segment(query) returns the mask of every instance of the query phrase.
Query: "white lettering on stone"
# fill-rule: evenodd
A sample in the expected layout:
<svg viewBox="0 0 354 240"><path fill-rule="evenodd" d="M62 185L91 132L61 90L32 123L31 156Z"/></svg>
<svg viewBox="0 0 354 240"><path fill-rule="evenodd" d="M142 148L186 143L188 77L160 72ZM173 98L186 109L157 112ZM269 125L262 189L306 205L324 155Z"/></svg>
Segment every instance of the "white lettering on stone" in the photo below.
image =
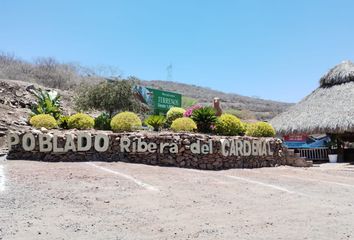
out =
<svg viewBox="0 0 354 240"><path fill-rule="evenodd" d="M7 135L7 139L9 151L10 150L13 148L11 147L20 143L20 139L18 134L14 133L11 133Z"/></svg>
<svg viewBox="0 0 354 240"><path fill-rule="evenodd" d="M74 152L76 152L76 147L74 141L74 136L71 134L66 134L65 137L66 137L66 141L64 147L64 151L67 152L70 150Z"/></svg>
<svg viewBox="0 0 354 240"><path fill-rule="evenodd" d="M237 139L235 142L236 152L236 156L243 156L244 152L245 152L244 149L245 146L241 140Z"/></svg>
<svg viewBox="0 0 354 240"><path fill-rule="evenodd" d="M210 138L209 143L209 153L212 154L213 152L213 142Z"/></svg>
<svg viewBox="0 0 354 240"><path fill-rule="evenodd" d="M27 133L23 135L22 140L22 146L25 151L33 151L35 147L35 138L33 134L31 133Z"/></svg>
<svg viewBox="0 0 354 240"><path fill-rule="evenodd" d="M252 149L251 142L246 140L243 142L243 155L240 156L250 156L252 152Z"/></svg>
<svg viewBox="0 0 354 240"><path fill-rule="evenodd" d="M208 154L209 152L209 146L207 144L203 144L201 147L201 153L204 154Z"/></svg>
<svg viewBox="0 0 354 240"><path fill-rule="evenodd" d="M202 153L200 151L200 140L197 140L197 142L193 143L190 145L190 149L193 154L198 154Z"/></svg>
<svg viewBox="0 0 354 240"><path fill-rule="evenodd" d="M262 141L262 149L261 153L263 153L260 155L267 156L267 142L266 141Z"/></svg>
<svg viewBox="0 0 354 240"><path fill-rule="evenodd" d="M171 143L170 146L170 150L169 148L170 153L176 154L177 152L178 154L178 145L175 143Z"/></svg>
<svg viewBox="0 0 354 240"><path fill-rule="evenodd" d="M53 140L53 152L56 153L64 152L64 148L58 147L58 136L55 134L54 133Z"/></svg>
<svg viewBox="0 0 354 240"><path fill-rule="evenodd" d="M253 140L252 143L252 154L253 156L257 156L258 154L258 140Z"/></svg>
<svg viewBox="0 0 354 240"><path fill-rule="evenodd" d="M107 134L104 134L100 133L95 136L94 145L94 149L98 152L102 152L107 151L107 150L109 146L109 138Z"/></svg>
<svg viewBox="0 0 354 240"><path fill-rule="evenodd" d="M268 153L271 157L274 153L271 148L270 139L269 141L267 141L268 149Z"/></svg>
<svg viewBox="0 0 354 240"><path fill-rule="evenodd" d="M152 153L156 152L157 148L157 144L152 142L148 144L148 152Z"/></svg>
<svg viewBox="0 0 354 240"><path fill-rule="evenodd" d="M161 143L160 146L160 153L163 153L164 152L164 148L168 146L170 144L168 143Z"/></svg>
<svg viewBox="0 0 354 240"><path fill-rule="evenodd" d="M52 135L46 134L40 134L38 135L39 145L39 151L42 152L48 152L52 151L52 144L51 139L52 141Z"/></svg>
<svg viewBox="0 0 354 240"><path fill-rule="evenodd" d="M229 156L235 156L236 154L236 144L234 139L233 138L230 142L230 151Z"/></svg>
<svg viewBox="0 0 354 240"><path fill-rule="evenodd" d="M130 139L126 137L122 137L120 141L120 151L122 152L126 151L124 152L130 152L129 148L131 143Z"/></svg>
<svg viewBox="0 0 354 240"><path fill-rule="evenodd" d="M141 140L141 138L138 139L137 147L137 151L140 152L146 152L148 147L147 143Z"/></svg>
<svg viewBox="0 0 354 240"><path fill-rule="evenodd" d="M231 146L230 145L229 141L226 139L222 139L220 140L221 144L221 151L222 155L226 157L227 155L228 157L229 153L226 148L227 147Z"/></svg>
<svg viewBox="0 0 354 240"><path fill-rule="evenodd" d="M262 156L262 146L263 140L259 140L258 143L257 148L258 156Z"/></svg>
<svg viewBox="0 0 354 240"><path fill-rule="evenodd" d="M84 132L79 132L77 136L77 151L87 151L91 149L92 145L92 137L90 133Z"/></svg>

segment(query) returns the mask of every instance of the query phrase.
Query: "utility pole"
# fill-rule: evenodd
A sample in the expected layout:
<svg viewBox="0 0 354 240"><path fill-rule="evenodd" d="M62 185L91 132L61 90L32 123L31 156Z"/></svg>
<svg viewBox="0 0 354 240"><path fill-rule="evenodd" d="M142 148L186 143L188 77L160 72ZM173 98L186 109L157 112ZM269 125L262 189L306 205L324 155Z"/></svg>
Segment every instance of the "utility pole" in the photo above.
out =
<svg viewBox="0 0 354 240"><path fill-rule="evenodd" d="M173 70L173 66L171 62L166 68L167 74L166 80L168 81L172 81L173 79L173 74L172 76Z"/></svg>

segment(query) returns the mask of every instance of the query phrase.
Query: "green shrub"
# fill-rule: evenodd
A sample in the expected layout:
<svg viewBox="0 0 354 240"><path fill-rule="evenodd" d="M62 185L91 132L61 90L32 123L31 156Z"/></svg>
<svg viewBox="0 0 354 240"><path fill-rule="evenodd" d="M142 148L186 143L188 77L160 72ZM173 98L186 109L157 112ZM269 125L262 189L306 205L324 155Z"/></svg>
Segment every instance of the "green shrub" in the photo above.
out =
<svg viewBox="0 0 354 240"><path fill-rule="evenodd" d="M222 114L217 120L215 127L216 132L221 135L227 135L231 136L238 135L242 135L244 132L244 126L240 120L236 116L229 114Z"/></svg>
<svg viewBox="0 0 354 240"><path fill-rule="evenodd" d="M197 129L197 125L196 124L192 119L187 117L182 117L184 118L178 118L172 122L171 128L172 130L177 132L180 131L186 131L191 132L196 130Z"/></svg>
<svg viewBox="0 0 354 240"><path fill-rule="evenodd" d="M256 122L258 123L253 123L248 125L246 133L247 136L260 137L274 137L275 135L275 131L273 127L268 123L264 122Z"/></svg>
<svg viewBox="0 0 354 240"><path fill-rule="evenodd" d="M69 129L68 122L68 121L70 117L71 116L65 116L61 115L58 120L58 124L60 128L65 129Z"/></svg>
<svg viewBox="0 0 354 240"><path fill-rule="evenodd" d="M94 126L94 119L90 116L86 114L82 113L78 113L69 117L68 122L68 127L71 129L75 128L78 129L92 129Z"/></svg>
<svg viewBox="0 0 354 240"><path fill-rule="evenodd" d="M168 125L171 125L173 121L177 119L178 118L182 118L185 112L185 109L177 107L174 107L170 108L166 115L167 119L166 121Z"/></svg>
<svg viewBox="0 0 354 240"><path fill-rule="evenodd" d="M111 130L111 126L110 125L111 119L109 115L110 114L105 113L101 113L98 117L95 118L94 123L95 121L94 127L95 129L102 130Z"/></svg>
<svg viewBox="0 0 354 240"><path fill-rule="evenodd" d="M145 124L152 127L155 130L153 131L158 131L165 123L166 122L166 118L164 116L158 115L153 115L149 116L145 121Z"/></svg>
<svg viewBox="0 0 354 240"><path fill-rule="evenodd" d="M210 107L203 107L193 111L191 118L194 120L197 125L197 128L199 132L206 133L210 133L212 129L211 127L215 124L217 120L216 113L214 109Z"/></svg>
<svg viewBox="0 0 354 240"><path fill-rule="evenodd" d="M111 121L111 129L115 132L131 131L138 128L142 126L142 123L140 119L135 113L131 112L121 112L113 117Z"/></svg>
<svg viewBox="0 0 354 240"><path fill-rule="evenodd" d="M251 123L245 122L241 122L242 124L242 129L241 133L242 131L241 135L245 135L246 132L248 128Z"/></svg>
<svg viewBox="0 0 354 240"><path fill-rule="evenodd" d="M54 128L58 126L58 124L54 117L48 114L39 114L32 117L31 116L30 123L33 127L38 128L44 127L45 128L50 129Z"/></svg>

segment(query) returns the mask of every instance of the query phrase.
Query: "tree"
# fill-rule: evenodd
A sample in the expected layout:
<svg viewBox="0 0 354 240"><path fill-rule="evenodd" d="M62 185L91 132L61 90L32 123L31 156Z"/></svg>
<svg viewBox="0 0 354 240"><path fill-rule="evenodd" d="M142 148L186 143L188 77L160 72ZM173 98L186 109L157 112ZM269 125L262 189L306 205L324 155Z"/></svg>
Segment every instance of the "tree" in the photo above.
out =
<svg viewBox="0 0 354 240"><path fill-rule="evenodd" d="M130 80L108 80L95 85L82 85L77 89L77 93L74 100L77 110L85 111L94 109L97 110L104 111L109 114L110 117L112 117L114 113L121 111L130 111L141 112L143 108L140 102L136 100L133 93L133 89L134 81Z"/></svg>

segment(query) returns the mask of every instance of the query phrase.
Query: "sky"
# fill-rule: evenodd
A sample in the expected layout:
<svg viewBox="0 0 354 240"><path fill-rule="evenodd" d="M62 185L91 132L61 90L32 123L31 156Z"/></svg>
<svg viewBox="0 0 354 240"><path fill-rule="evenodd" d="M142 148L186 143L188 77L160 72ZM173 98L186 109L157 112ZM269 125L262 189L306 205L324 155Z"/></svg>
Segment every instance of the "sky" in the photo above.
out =
<svg viewBox="0 0 354 240"><path fill-rule="evenodd" d="M72 62L93 67L106 65L116 67L123 76L134 76L146 80L169 80L202 86L231 93L288 102L297 102L317 88L320 77L332 67L344 60L354 60L354 0L299 0L295 1L275 0L114 0L91 1L87 0L31 0L0 0L0 51L12 53L26 60L32 60L38 57L54 57L61 62ZM171 71L166 70L171 65Z"/></svg>

